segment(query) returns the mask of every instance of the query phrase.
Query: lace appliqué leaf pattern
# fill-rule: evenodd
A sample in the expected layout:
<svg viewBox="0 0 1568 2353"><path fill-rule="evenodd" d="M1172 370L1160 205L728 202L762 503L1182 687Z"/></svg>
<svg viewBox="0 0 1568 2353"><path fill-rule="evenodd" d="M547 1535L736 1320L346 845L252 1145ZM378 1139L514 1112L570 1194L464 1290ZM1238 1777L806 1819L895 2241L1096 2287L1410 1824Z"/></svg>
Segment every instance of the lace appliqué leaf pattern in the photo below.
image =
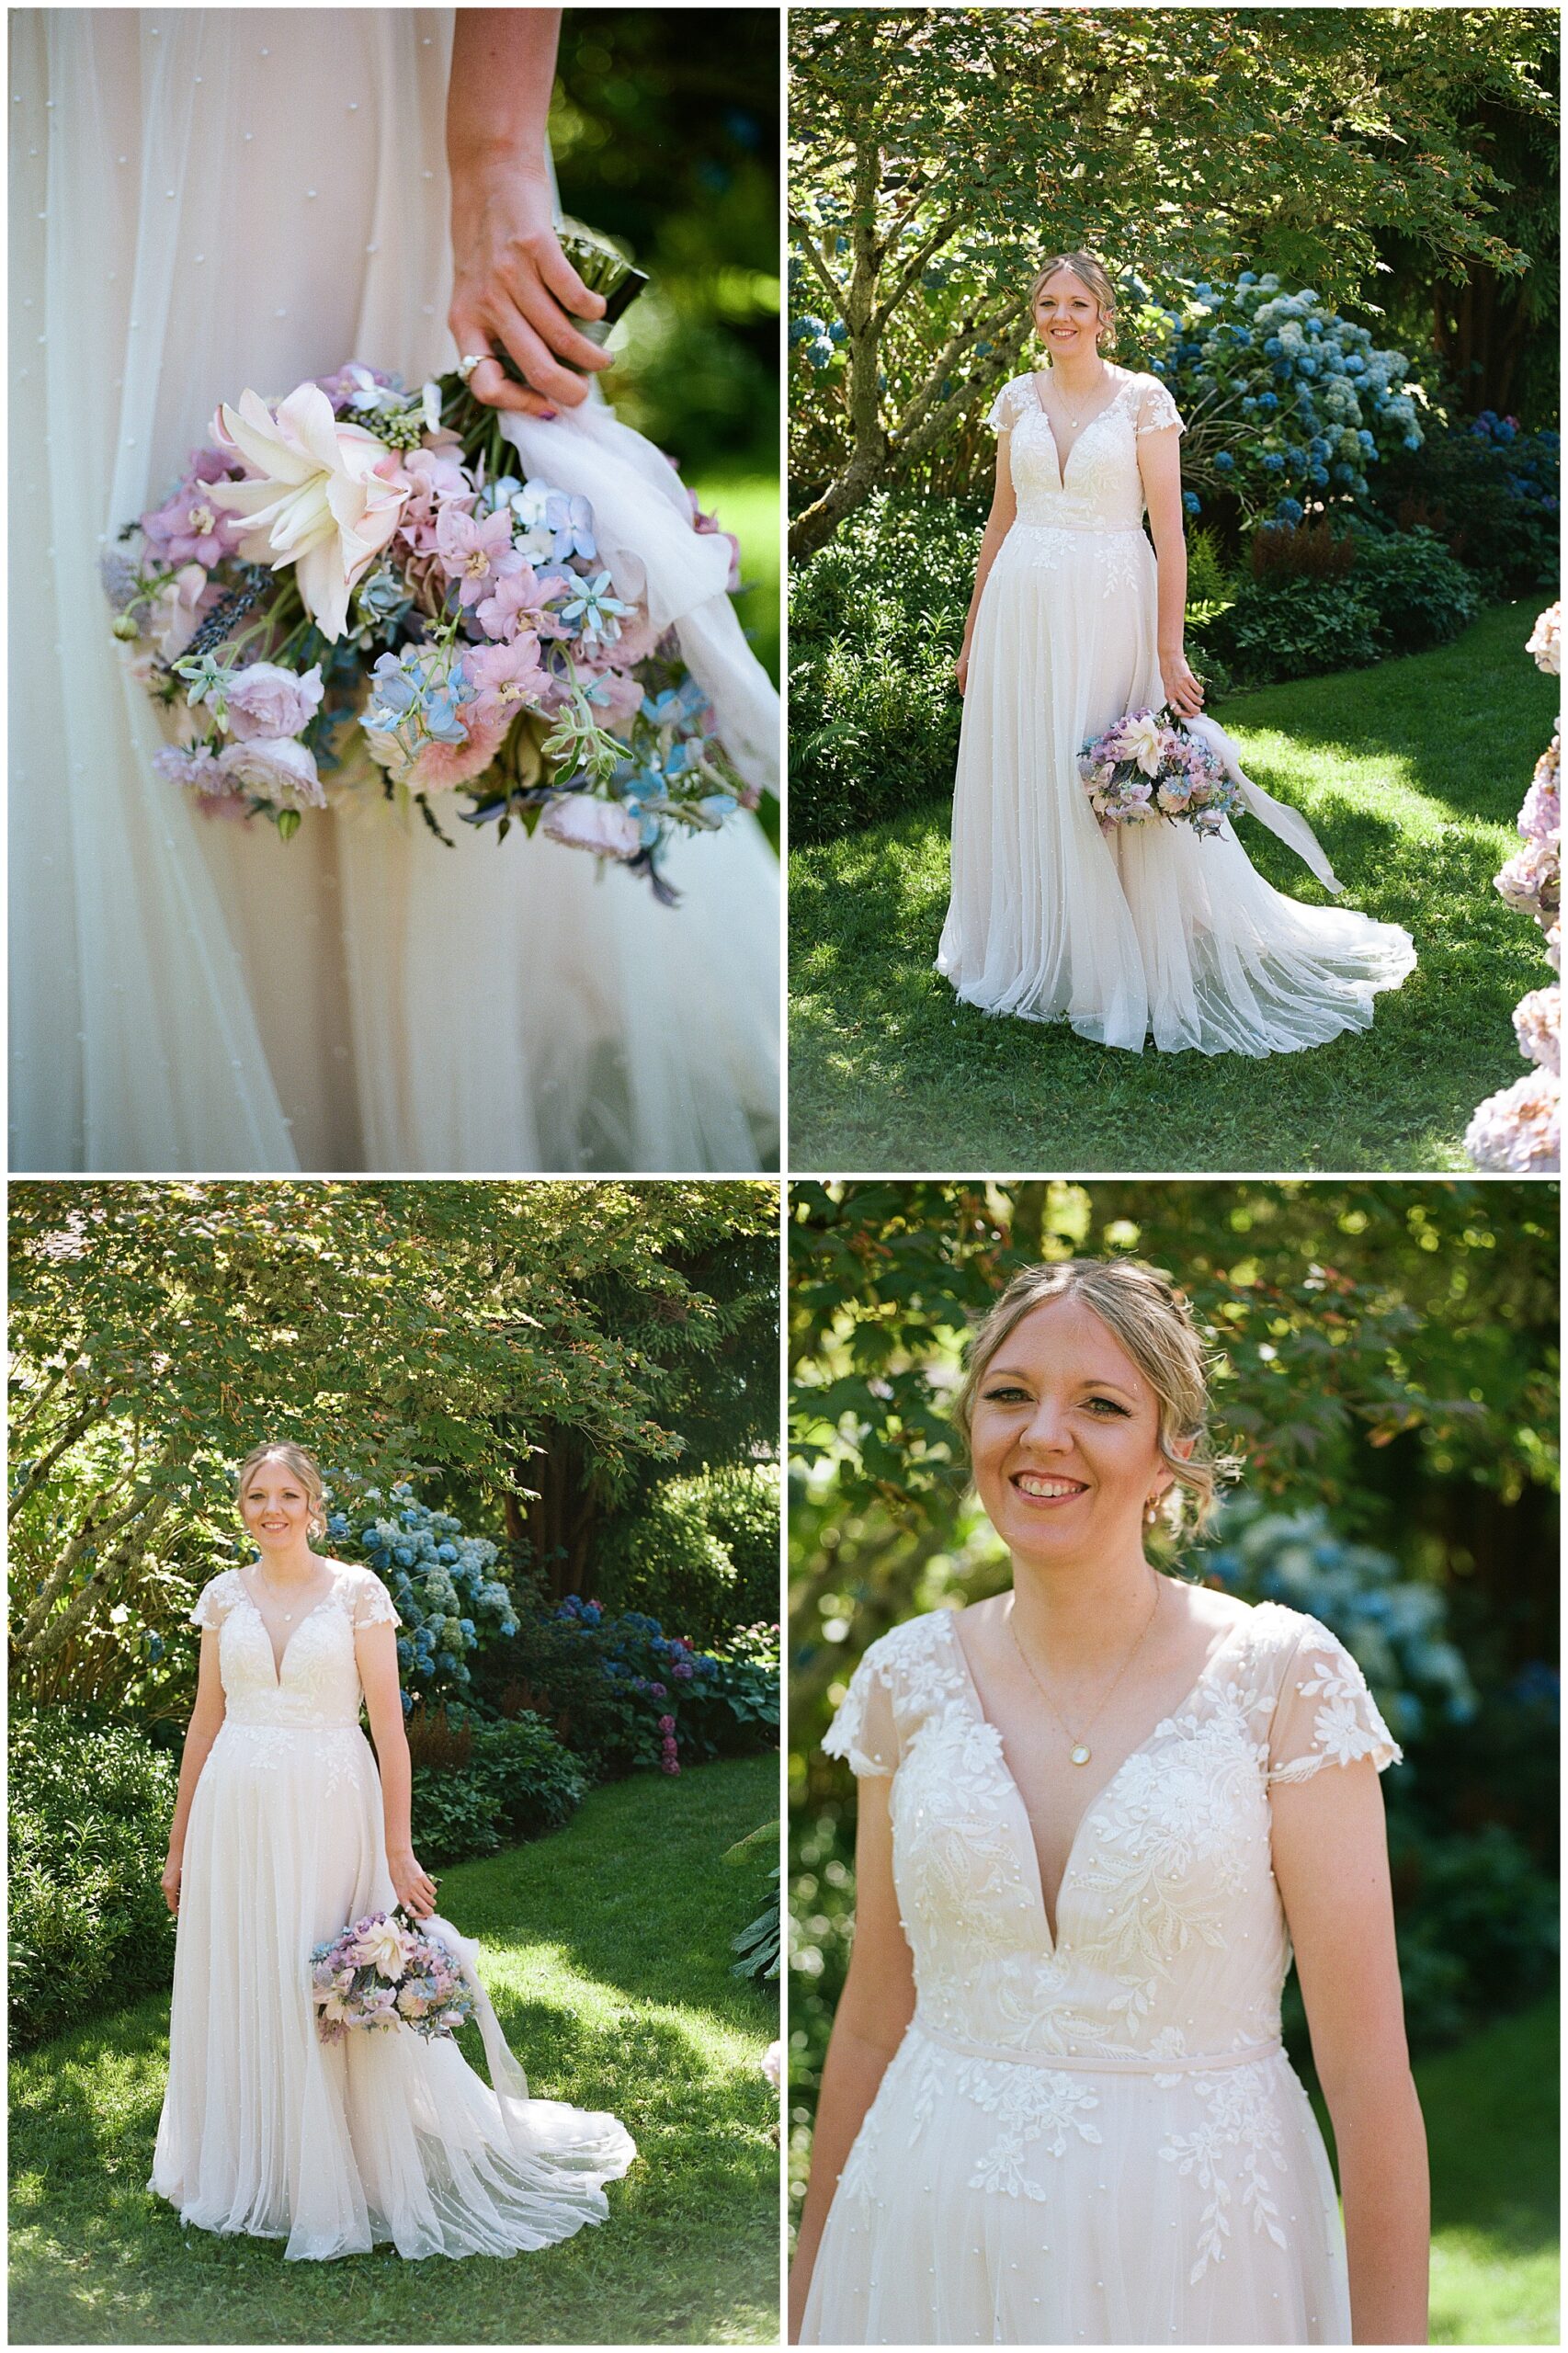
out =
<svg viewBox="0 0 1568 2353"><path fill-rule="evenodd" d="M927 1715L964 1693L964 1677L949 1653L938 1613L932 1613L894 1628L870 1644L854 1672L845 1698L821 1744L825 1754L846 1760L858 1777L886 1776L897 1770L897 1760L872 1756L865 1745L868 1717L879 1683L889 1702L902 1749Z"/></svg>
<svg viewBox="0 0 1568 2353"><path fill-rule="evenodd" d="M954 2090L999 2121L998 2136L976 2162L968 2185L987 2193L1044 2200L1049 2194L1045 2187L1028 2177L1024 2167L1029 2150L1039 2144L1056 2158L1065 2154L1072 2132L1086 2143L1098 2143L1103 2136L1088 2116L1100 2104L1082 2077L1034 2065L967 2059L957 2063Z"/></svg>
<svg viewBox="0 0 1568 2353"><path fill-rule="evenodd" d="M1135 430L1140 435L1176 426L1180 431L1185 431L1185 426L1172 395L1164 384L1153 379L1140 380L1140 394Z"/></svg>
<svg viewBox="0 0 1568 2353"><path fill-rule="evenodd" d="M1282 2248L1288 2245L1270 2174L1289 2176L1280 2120L1271 2095L1270 2074L1275 2063L1264 2062L1190 2079L1208 2112L1205 2121L1189 2132L1169 2134L1159 2154L1183 2175L1193 2176L1206 2196L1188 2285L1197 2285L1211 2262L1221 2262L1232 2230L1232 2209L1251 2216L1253 2227ZM1183 2079L1175 2076L1156 2079L1173 2085Z"/></svg>
<svg viewBox="0 0 1568 2353"><path fill-rule="evenodd" d="M401 1625L402 1621L384 1584L368 1570L354 1579L352 1591L347 1597L351 1620L357 1630L377 1624Z"/></svg>
<svg viewBox="0 0 1568 2353"><path fill-rule="evenodd" d="M203 1586L189 1615L189 1622L202 1631L219 1631L229 1612L244 1596L244 1587L237 1570L230 1569L221 1573Z"/></svg>
<svg viewBox="0 0 1568 2353"><path fill-rule="evenodd" d="M1369 1756L1381 1769L1403 1758L1377 1707L1358 1663L1336 1637L1315 1622L1302 1637L1289 1684L1300 1699L1322 1701L1312 1714L1312 1746L1309 1753L1273 1767L1267 1778L1272 1784L1295 1783L1310 1779L1328 1764L1347 1765Z"/></svg>

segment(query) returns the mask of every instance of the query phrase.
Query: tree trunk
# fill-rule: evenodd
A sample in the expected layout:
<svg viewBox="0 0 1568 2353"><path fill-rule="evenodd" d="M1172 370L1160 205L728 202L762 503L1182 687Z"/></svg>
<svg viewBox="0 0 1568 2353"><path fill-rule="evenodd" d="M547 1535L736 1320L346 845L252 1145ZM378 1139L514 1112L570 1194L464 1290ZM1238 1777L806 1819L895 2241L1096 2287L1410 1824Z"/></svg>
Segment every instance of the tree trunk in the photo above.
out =
<svg viewBox="0 0 1568 2353"><path fill-rule="evenodd" d="M592 1597L593 1569L603 1513L591 1490L584 1439L577 1431L551 1425L540 1433L540 1449L514 1466L519 1482L538 1491L527 1501L508 1493L505 1500L506 1535L513 1541L526 1541L534 1548L545 1592L555 1602L571 1596Z"/></svg>

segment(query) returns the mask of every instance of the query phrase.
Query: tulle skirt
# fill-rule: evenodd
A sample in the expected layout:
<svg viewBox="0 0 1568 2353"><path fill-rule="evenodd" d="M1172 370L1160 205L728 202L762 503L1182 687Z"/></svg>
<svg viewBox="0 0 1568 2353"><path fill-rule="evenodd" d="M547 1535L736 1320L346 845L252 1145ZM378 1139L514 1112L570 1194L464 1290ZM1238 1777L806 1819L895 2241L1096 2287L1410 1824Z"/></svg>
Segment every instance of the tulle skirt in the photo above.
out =
<svg viewBox="0 0 1568 2353"><path fill-rule="evenodd" d="M330 2047L317 2038L309 1985L309 1953L351 1921L395 1902L384 1855L379 1780L369 1746L358 1728L297 1730L224 1723L199 1778L187 1829L177 1930L168 2080L150 2188L201 2229L284 2240L288 2259L333 2259L390 2240L403 2256L511 2255L564 2239L608 2212L603 2184L623 2176L636 2152L616 2118L533 2099L510 2129L494 2095L449 2040L425 2041L409 2030L356 2030Z"/></svg>
<svg viewBox="0 0 1568 2353"><path fill-rule="evenodd" d="M1282 2055L1204 2075L1100 2072L1000 2062L942 2046L913 2026L889 2068L844 2169L814 2267L801 2341L827 2345L1136 2345L1349 2344L1348 2276L1335 2188L1321 2135L1300 2082Z"/></svg>
<svg viewBox="0 0 1568 2353"><path fill-rule="evenodd" d="M1371 1023L1376 993L1399 984L1416 961L1408 932L1343 908L1304 905L1278 892L1256 871L1230 824L1212 839L1163 820L1101 833L1077 772L1081 747L1126 712L1165 701L1157 654L1155 558L1142 529L1095 532L1017 523L1003 542L983 592L973 639L955 786L951 898L937 964L961 998L990 1012L1068 1024L1085 1038L1136 1051L1151 1034L1158 1050L1264 1054L1299 1050Z"/></svg>

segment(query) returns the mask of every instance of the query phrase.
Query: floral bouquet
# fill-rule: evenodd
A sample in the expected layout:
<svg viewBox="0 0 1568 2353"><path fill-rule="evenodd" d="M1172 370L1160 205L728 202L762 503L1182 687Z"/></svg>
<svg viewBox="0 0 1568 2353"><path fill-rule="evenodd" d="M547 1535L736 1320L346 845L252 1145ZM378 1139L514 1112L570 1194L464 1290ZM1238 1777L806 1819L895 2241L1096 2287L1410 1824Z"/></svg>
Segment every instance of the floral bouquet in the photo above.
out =
<svg viewBox="0 0 1568 2353"><path fill-rule="evenodd" d="M1108 834L1117 826L1160 817L1189 824L1200 835L1218 834L1224 820L1240 805L1241 793L1212 751L1163 708L1129 713L1083 748L1079 762L1081 777L1100 827Z"/></svg>
<svg viewBox="0 0 1568 2353"><path fill-rule="evenodd" d="M164 504L120 531L132 549L105 558L104 580L134 675L164 711L173 738L154 764L211 814L271 821L286 839L328 798L325 785L357 734L381 772L388 799L414 801L432 831L449 843L432 801L460 792L464 822L523 827L624 863L672 904L658 857L675 830L711 831L758 797L725 756L709 702L684 663L674 631L656 636L644 606L619 597L597 549L591 501L512 472L497 412L477 402L458 370L407 392L398 380L353 362L270 404L251 390L219 408L210 436ZM693 531L718 531L687 492ZM606 300L630 299L623 277Z"/></svg>
<svg viewBox="0 0 1568 2353"><path fill-rule="evenodd" d="M365 1916L312 1951L311 1978L320 2039L328 2043L341 2040L350 2029L383 2029L404 2026L426 2039L448 2035L474 2015L475 2004L455 1956L443 1942L425 1931L399 1907L389 1913Z"/></svg>

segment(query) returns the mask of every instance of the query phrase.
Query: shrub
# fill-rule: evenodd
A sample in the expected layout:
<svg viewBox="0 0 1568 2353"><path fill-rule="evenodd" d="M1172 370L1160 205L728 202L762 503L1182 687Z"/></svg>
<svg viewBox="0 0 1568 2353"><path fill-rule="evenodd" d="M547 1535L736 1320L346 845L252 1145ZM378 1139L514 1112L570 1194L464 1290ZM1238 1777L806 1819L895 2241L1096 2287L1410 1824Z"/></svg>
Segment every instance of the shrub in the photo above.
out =
<svg viewBox="0 0 1568 2353"><path fill-rule="evenodd" d="M426 1865L449 1864L495 1852L507 1839L521 1842L561 1827L581 1802L586 1784L574 1760L537 1715L524 1713L512 1720L489 1722L454 1704L449 1710L416 1711L409 1724L413 1780L412 1833L415 1851Z"/></svg>
<svg viewBox="0 0 1568 2353"><path fill-rule="evenodd" d="M495 1570L499 1548L487 1539L465 1536L459 1519L417 1502L408 1483L399 1483L387 1496L347 1473L335 1471L328 1477L328 1536L337 1556L367 1563L386 1583L403 1620L397 1643L405 1712L415 1704L410 1678L437 1693L460 1693L471 1683L471 1660L489 1637L510 1637L518 1623L510 1590Z"/></svg>
<svg viewBox="0 0 1568 2353"><path fill-rule="evenodd" d="M739 1627L778 1621L780 1585L781 1483L777 1463L736 1468L710 1474L702 1484L708 1524L730 1554L734 1574L730 1597L731 1617L723 1632L733 1635Z"/></svg>
<svg viewBox="0 0 1568 2353"><path fill-rule="evenodd" d="M1338 578L1349 572L1357 560L1357 543L1348 532L1335 532L1325 518L1310 525L1266 524L1253 535L1250 544L1251 573L1256 582L1288 577Z"/></svg>
<svg viewBox="0 0 1568 2353"><path fill-rule="evenodd" d="M665 1483L607 1529L593 1563L599 1598L611 1610L634 1609L677 1627L700 1646L723 1643L735 1630L762 1617L776 1618L778 1608L780 1496L777 1467L741 1466Z"/></svg>
<svg viewBox="0 0 1568 2353"><path fill-rule="evenodd" d="M1379 612L1354 579L1327 580L1289 575L1271 575L1242 584L1232 605L1210 620L1197 625L1192 633L1197 656L1217 654L1239 684L1256 685L1369 665L1384 651Z"/></svg>
<svg viewBox="0 0 1568 2353"><path fill-rule="evenodd" d="M79 1715L52 1711L14 1713L9 1725L10 1857L10 1996L13 2034L18 2045L31 2044L85 2017L114 2007L172 1981L174 1927L158 1883L165 1858L177 1777L174 1764L130 1728L100 1726Z"/></svg>
<svg viewBox="0 0 1568 2353"><path fill-rule="evenodd" d="M1374 508L1403 530L1427 526L1476 577L1486 598L1497 598L1555 585L1559 558L1559 436L1553 431L1524 433L1512 419L1487 414L1472 422L1431 429L1419 454L1395 453L1372 483Z"/></svg>
<svg viewBox="0 0 1568 2353"><path fill-rule="evenodd" d="M790 602L791 699L790 829L797 842L824 841L869 825L950 792L962 708L952 676L972 587L984 505L906 494L879 494L845 522L834 541L795 572Z"/></svg>
<svg viewBox="0 0 1568 2353"><path fill-rule="evenodd" d="M1409 654L1452 640L1475 619L1481 606L1476 581L1430 530L1423 529L1384 536L1358 535L1355 542L1354 586L1375 607L1384 639L1395 653Z"/></svg>
<svg viewBox="0 0 1568 2353"><path fill-rule="evenodd" d="M1231 573L1224 560L1216 533L1206 526L1197 525L1186 532L1187 565L1187 606L1189 611L1227 602L1234 591Z"/></svg>

